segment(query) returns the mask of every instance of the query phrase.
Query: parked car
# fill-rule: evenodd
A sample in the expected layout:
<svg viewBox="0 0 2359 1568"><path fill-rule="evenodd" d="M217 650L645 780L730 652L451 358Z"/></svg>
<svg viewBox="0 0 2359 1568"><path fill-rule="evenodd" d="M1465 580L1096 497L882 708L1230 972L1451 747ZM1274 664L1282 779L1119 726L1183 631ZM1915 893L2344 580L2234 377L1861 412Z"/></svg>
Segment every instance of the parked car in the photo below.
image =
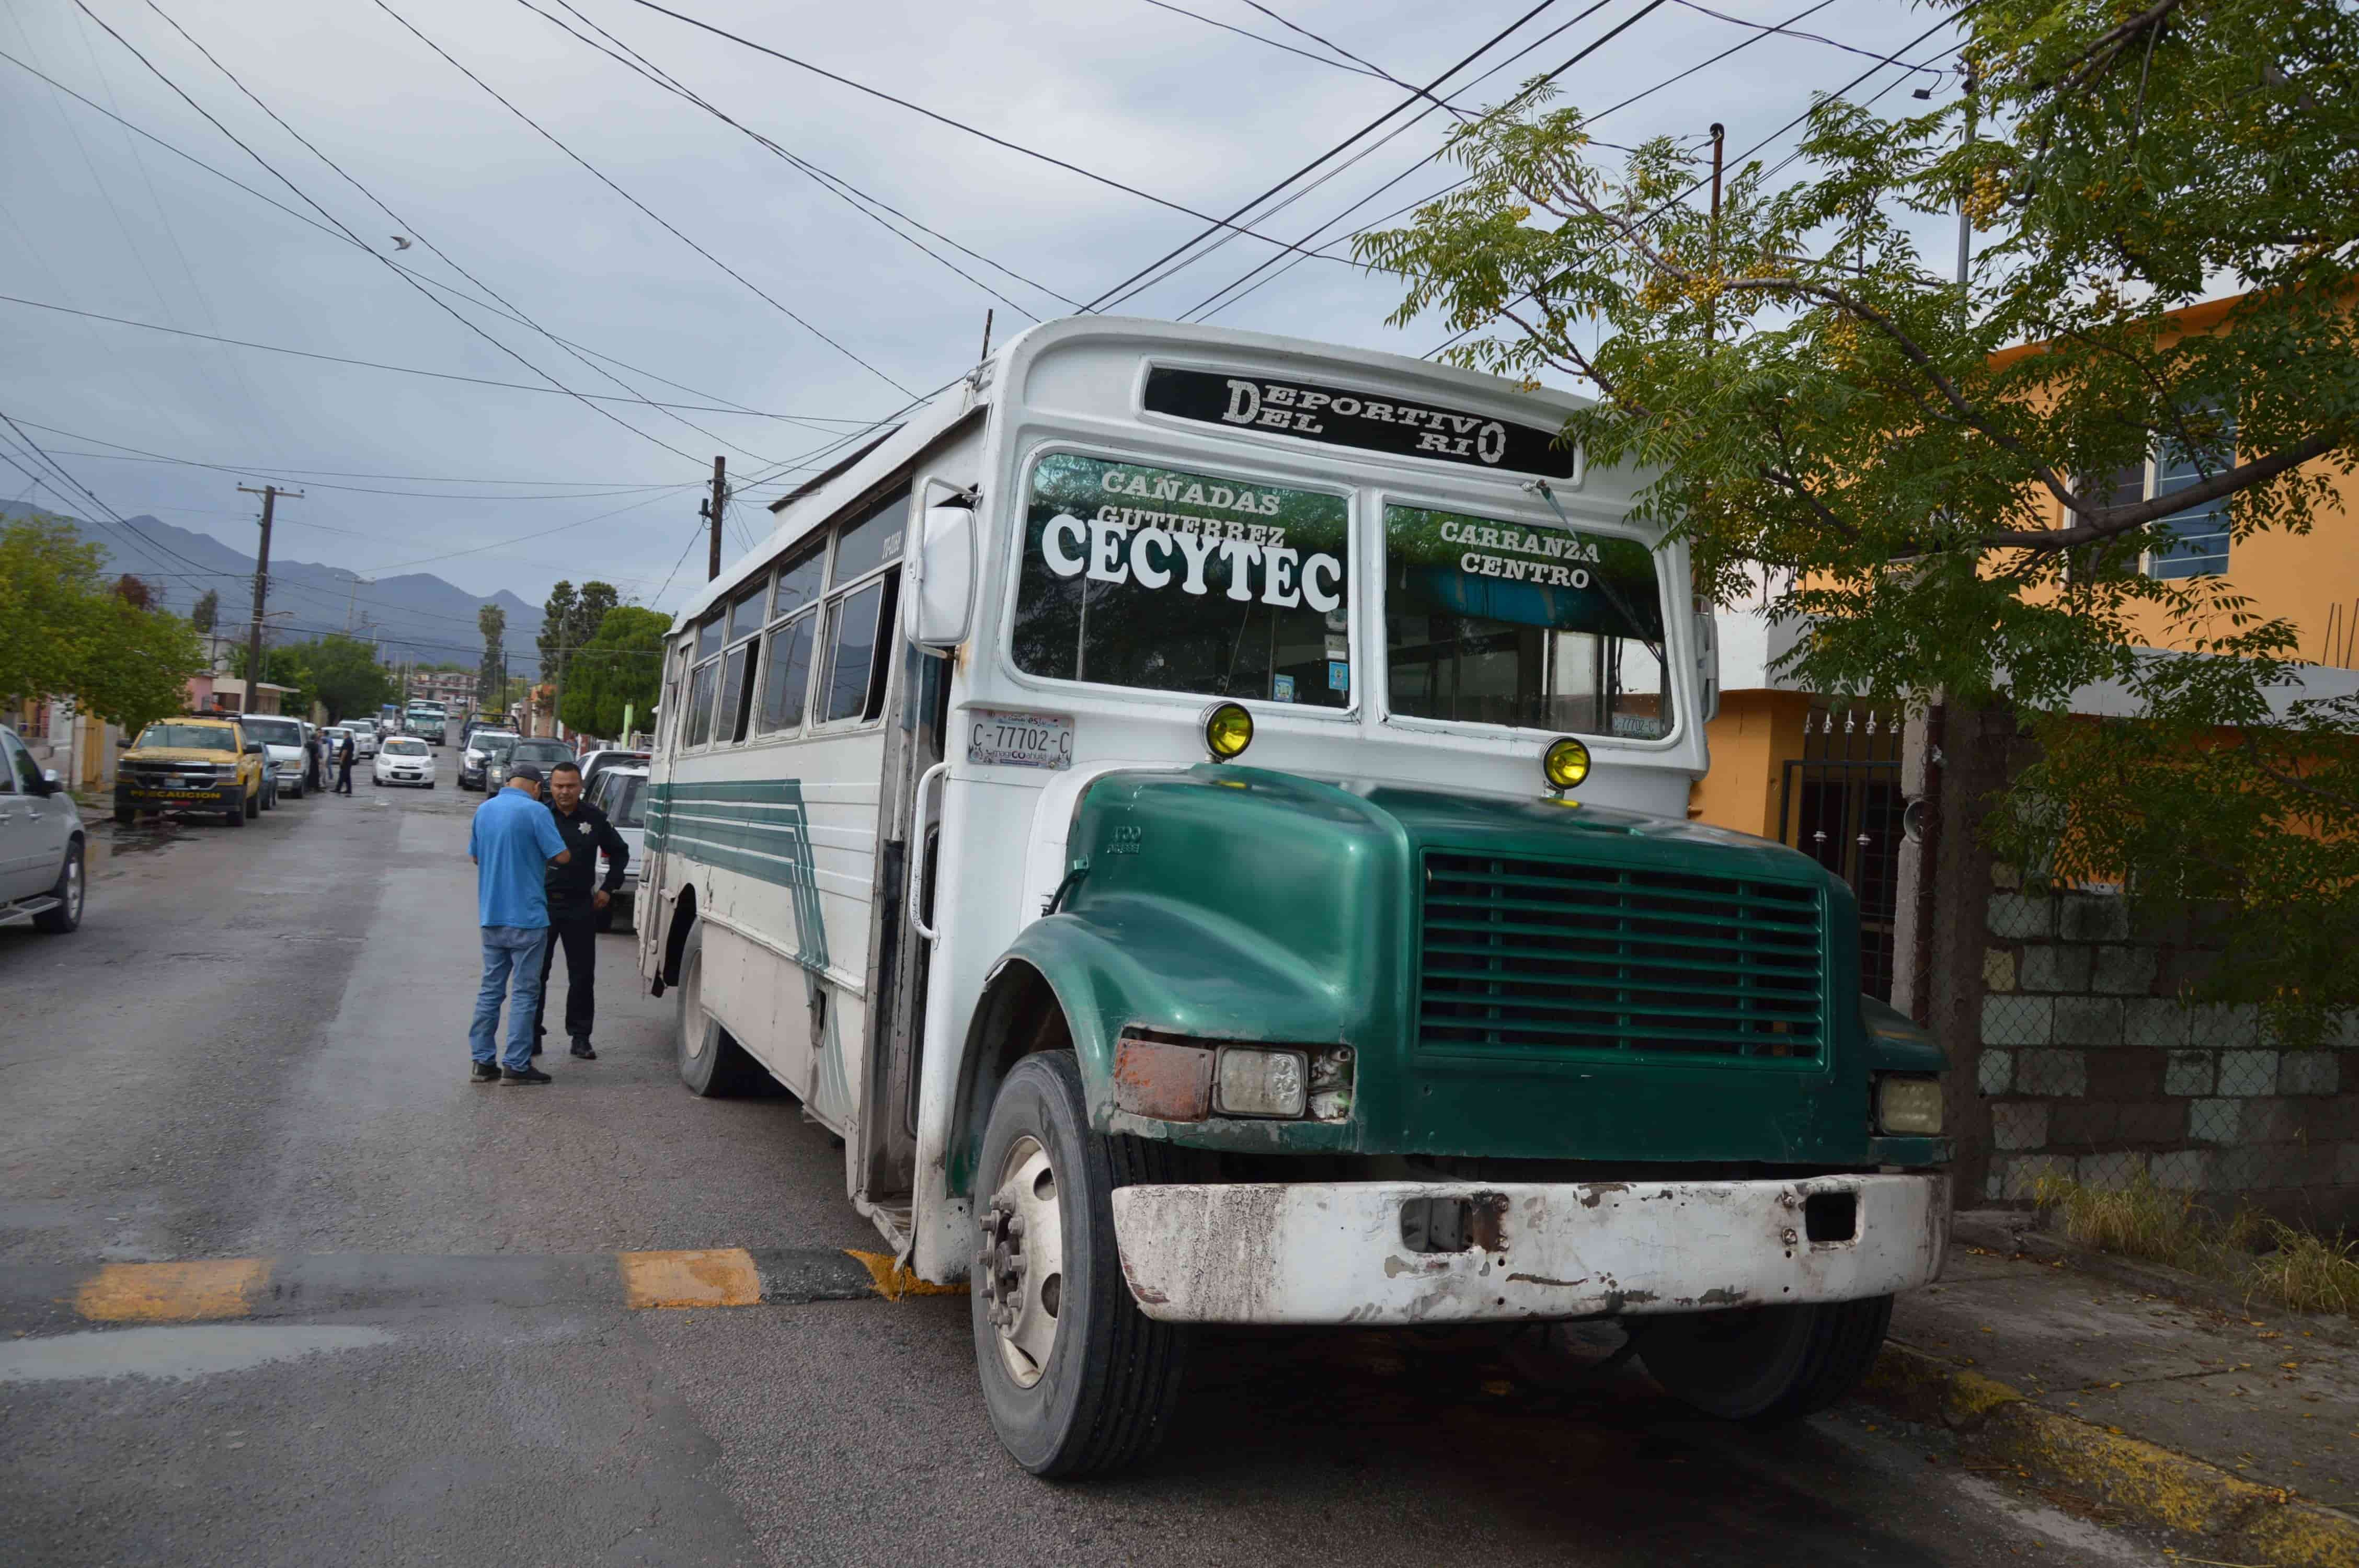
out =
<svg viewBox="0 0 2359 1568"><path fill-rule="evenodd" d="M28 923L45 933L66 934L78 928L83 906L85 834L75 803L55 771L41 771L16 731L0 725L0 926Z"/></svg>
<svg viewBox="0 0 2359 1568"><path fill-rule="evenodd" d="M234 828L261 814L263 777L268 770L261 741L248 741L237 719L193 713L176 719L160 719L142 730L114 768L114 821L127 827L142 812L194 811L215 816Z"/></svg>
<svg viewBox="0 0 2359 1568"><path fill-rule="evenodd" d="M277 804L279 795L294 800L303 799L303 721L299 719L284 719L274 713L248 713L238 719L238 727L245 731L246 740L262 741L262 754L270 765L265 789L262 807L266 812Z"/></svg>
<svg viewBox="0 0 2359 1568"><path fill-rule="evenodd" d="M560 762L578 762L572 747L564 741L545 738L527 738L517 741L500 762L488 768L487 789L503 787L510 772L518 763L529 762L538 767L545 776L550 767Z"/></svg>
<svg viewBox="0 0 2359 1568"><path fill-rule="evenodd" d="M582 752L579 759L586 793L593 788L597 781L605 771L617 765L646 764L650 761L650 752L614 747L607 747Z"/></svg>
<svg viewBox="0 0 2359 1568"><path fill-rule="evenodd" d="M373 763L372 777L373 787L392 784L420 785L430 790L435 784L435 764L429 743L420 737L402 735L387 739Z"/></svg>
<svg viewBox="0 0 2359 1568"><path fill-rule="evenodd" d="M355 742L356 759L363 760L372 759L377 755L381 748L382 741L375 725L372 720L363 719L351 722L349 726Z"/></svg>
<svg viewBox="0 0 2359 1568"><path fill-rule="evenodd" d="M649 773L647 765L624 763L604 767L587 797L599 806L630 850L622 886L598 921L599 931L613 930L618 923L625 929L635 930L636 896L644 857L645 818ZM603 851L597 858L594 885L603 886L608 869Z"/></svg>
<svg viewBox="0 0 2359 1568"><path fill-rule="evenodd" d="M458 782L462 788L487 790L486 774L488 767L505 755L521 738L512 731L483 730L475 732L466 742L462 753Z"/></svg>

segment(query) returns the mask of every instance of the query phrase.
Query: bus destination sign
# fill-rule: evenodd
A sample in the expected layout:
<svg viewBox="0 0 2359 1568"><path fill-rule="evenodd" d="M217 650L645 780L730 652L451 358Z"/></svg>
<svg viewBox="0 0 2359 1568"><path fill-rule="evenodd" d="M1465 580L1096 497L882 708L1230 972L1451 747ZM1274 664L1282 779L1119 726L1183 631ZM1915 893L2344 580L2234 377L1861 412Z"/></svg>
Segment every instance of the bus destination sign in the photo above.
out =
<svg viewBox="0 0 2359 1568"><path fill-rule="evenodd" d="M1304 382L1151 365L1143 398L1147 410L1185 419L1285 435L1315 442L1568 480L1573 476L1575 451L1548 429L1434 405Z"/></svg>

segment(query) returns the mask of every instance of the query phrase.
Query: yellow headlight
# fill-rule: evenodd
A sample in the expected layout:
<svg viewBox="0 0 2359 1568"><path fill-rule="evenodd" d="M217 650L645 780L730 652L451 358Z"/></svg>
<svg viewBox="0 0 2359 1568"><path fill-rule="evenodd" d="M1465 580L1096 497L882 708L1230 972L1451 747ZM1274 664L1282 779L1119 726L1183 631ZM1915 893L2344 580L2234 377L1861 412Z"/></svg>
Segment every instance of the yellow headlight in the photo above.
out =
<svg viewBox="0 0 2359 1568"><path fill-rule="evenodd" d="M1586 779L1591 768L1591 756L1585 745L1579 740L1568 737L1552 741L1543 755L1543 773L1550 787L1560 790L1577 787Z"/></svg>
<svg viewBox="0 0 2359 1568"><path fill-rule="evenodd" d="M1886 1075L1878 1079L1877 1119L1880 1130L1887 1134L1937 1136L1942 1132L1944 1104L1940 1082L1934 1077Z"/></svg>
<svg viewBox="0 0 2359 1568"><path fill-rule="evenodd" d="M1245 752L1254 738L1254 724L1250 713L1239 704L1225 701L1208 709L1203 719L1204 746L1215 762L1230 761Z"/></svg>

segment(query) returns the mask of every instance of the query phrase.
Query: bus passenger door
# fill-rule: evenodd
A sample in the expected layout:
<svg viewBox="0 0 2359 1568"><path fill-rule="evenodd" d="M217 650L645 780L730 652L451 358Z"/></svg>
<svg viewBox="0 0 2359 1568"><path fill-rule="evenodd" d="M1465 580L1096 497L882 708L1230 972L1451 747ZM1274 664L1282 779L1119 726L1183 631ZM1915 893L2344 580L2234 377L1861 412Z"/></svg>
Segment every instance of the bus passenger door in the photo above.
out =
<svg viewBox="0 0 2359 1568"><path fill-rule="evenodd" d="M929 948L911 929L909 894L915 887L918 916L930 926L941 787L938 776L918 800L930 769L945 759L954 663L897 637L901 665L887 715L869 961L870 1003L861 1108L852 1158L855 1197L875 1207L908 1210L914 1191L919 1073L924 1031ZM919 863L919 876L909 875L913 856Z"/></svg>

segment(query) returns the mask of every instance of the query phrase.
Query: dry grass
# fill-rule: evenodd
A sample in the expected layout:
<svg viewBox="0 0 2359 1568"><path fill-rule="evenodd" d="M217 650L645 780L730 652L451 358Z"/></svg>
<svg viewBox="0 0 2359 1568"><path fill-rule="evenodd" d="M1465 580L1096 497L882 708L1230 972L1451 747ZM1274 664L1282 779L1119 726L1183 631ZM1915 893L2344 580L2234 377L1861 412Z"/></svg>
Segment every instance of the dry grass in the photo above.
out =
<svg viewBox="0 0 2359 1568"><path fill-rule="evenodd" d="M2359 1315L2359 1241L2322 1237L2245 1209L2223 1222L2195 1202L2192 1195L2160 1186L2143 1172L2121 1188L2098 1188L2058 1173L2040 1176L2034 1193L2039 1206L2057 1217L2068 1239L2128 1258L2155 1261L2223 1282L2295 1311Z"/></svg>

